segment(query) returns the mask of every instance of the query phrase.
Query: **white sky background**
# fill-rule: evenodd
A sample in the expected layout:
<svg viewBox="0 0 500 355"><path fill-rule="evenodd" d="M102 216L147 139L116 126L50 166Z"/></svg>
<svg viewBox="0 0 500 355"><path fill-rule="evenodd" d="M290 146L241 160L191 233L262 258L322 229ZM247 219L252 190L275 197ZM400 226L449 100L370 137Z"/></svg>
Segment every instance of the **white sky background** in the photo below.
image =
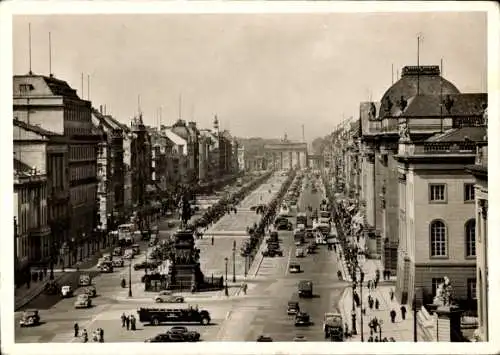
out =
<svg viewBox="0 0 500 355"><path fill-rule="evenodd" d="M13 20L13 69L15 74L28 73L28 22L32 30L32 70L38 74L48 74L48 32L52 37L52 70L56 77L65 80L81 94L81 72L85 73L83 97L87 98L87 74L91 75L90 99L97 109L101 104L120 121L128 124L137 111L137 96L141 94L141 106L146 123L155 125L158 108L162 106L162 123L171 125L178 117L178 97L182 93L183 119L197 121L201 128L211 128L214 113L218 114L223 128L230 129L235 136L282 137L286 130L290 139L301 139L301 125L305 124L307 141L328 134L345 117L358 117L360 101L367 101L371 95L376 102L391 84L391 64L400 71L404 65L417 65L417 33L422 35L420 63L424 65L439 65L444 58L444 76L464 92L486 92L487 31L485 13L436 13L266 14L209 14L16 16Z"/></svg>

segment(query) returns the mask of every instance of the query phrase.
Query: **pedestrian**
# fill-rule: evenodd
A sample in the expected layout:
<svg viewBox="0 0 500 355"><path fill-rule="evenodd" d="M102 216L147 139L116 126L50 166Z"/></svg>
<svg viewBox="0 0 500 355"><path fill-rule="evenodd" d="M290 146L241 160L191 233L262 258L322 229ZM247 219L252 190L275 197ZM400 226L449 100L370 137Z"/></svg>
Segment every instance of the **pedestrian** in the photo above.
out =
<svg viewBox="0 0 500 355"><path fill-rule="evenodd" d="M390 316L392 324L393 323L395 323L396 313L396 312L393 308L390 312Z"/></svg>
<svg viewBox="0 0 500 355"><path fill-rule="evenodd" d="M375 301L375 309L378 310L379 310L380 303L379 302L378 297Z"/></svg>
<svg viewBox="0 0 500 355"><path fill-rule="evenodd" d="M104 342L104 331L101 327L99 333L99 340L100 342Z"/></svg>
<svg viewBox="0 0 500 355"><path fill-rule="evenodd" d="M130 328L130 322L131 320L129 316L126 316L126 329L129 330Z"/></svg>
<svg viewBox="0 0 500 355"><path fill-rule="evenodd" d="M88 341L88 334L86 329L84 329L82 333L82 338L84 343L87 343Z"/></svg>
<svg viewBox="0 0 500 355"><path fill-rule="evenodd" d="M132 316L132 321L131 326L132 324L132 330L135 331L136 329L136 320L135 316Z"/></svg>
<svg viewBox="0 0 500 355"><path fill-rule="evenodd" d="M391 289L390 292L390 300L393 301L394 299L395 293L393 289Z"/></svg>
<svg viewBox="0 0 500 355"><path fill-rule="evenodd" d="M373 336L371 334L368 340L368 342L374 342Z"/></svg>
<svg viewBox="0 0 500 355"><path fill-rule="evenodd" d="M367 285L368 290L371 290L372 281L370 280L368 280Z"/></svg>
<svg viewBox="0 0 500 355"><path fill-rule="evenodd" d="M98 330L94 330L92 334L92 338L93 342L98 342Z"/></svg>
<svg viewBox="0 0 500 355"><path fill-rule="evenodd" d="M375 342L379 342L379 339L377 335L375 338Z"/></svg>
<svg viewBox="0 0 500 355"><path fill-rule="evenodd" d="M370 310L374 309L373 308L374 302L372 298L368 298L370 299L368 301Z"/></svg>
<svg viewBox="0 0 500 355"><path fill-rule="evenodd" d="M248 284L244 283L242 288L245 295L246 295L247 291L247 285Z"/></svg>
<svg viewBox="0 0 500 355"><path fill-rule="evenodd" d="M401 305L401 309L400 307L402 319L405 320L406 316L406 311L407 313L406 307L403 305Z"/></svg>
<svg viewBox="0 0 500 355"><path fill-rule="evenodd" d="M212 234L211 239L211 244L213 247L214 243L214 237Z"/></svg>
<svg viewBox="0 0 500 355"><path fill-rule="evenodd" d="M388 342L388 338L386 337L384 337L383 340L383 342Z"/></svg>
<svg viewBox="0 0 500 355"><path fill-rule="evenodd" d="M338 280L341 281L342 279L342 274L340 270L337 271Z"/></svg>
<svg viewBox="0 0 500 355"><path fill-rule="evenodd" d="M75 322L74 325L74 337L78 337L79 335L79 326L77 322Z"/></svg>

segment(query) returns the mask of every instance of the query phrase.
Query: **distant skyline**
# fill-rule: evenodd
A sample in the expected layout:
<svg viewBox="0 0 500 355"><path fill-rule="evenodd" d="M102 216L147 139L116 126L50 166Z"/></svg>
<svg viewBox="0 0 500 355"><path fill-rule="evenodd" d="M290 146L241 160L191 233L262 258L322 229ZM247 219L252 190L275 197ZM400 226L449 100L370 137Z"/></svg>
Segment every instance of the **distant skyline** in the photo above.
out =
<svg viewBox="0 0 500 355"><path fill-rule="evenodd" d="M222 127L238 137L280 138L286 133L291 140L301 140L303 123L307 142L326 135L344 118L359 116L359 102L380 99L403 66L417 64L417 35L421 36L420 65L439 65L442 57L444 77L456 85L461 92L486 92L487 54L486 13L477 12L423 13L226 14L98 15L13 16L13 74L25 74L29 72L28 25L31 22L32 52L32 71L37 74L49 75L49 58L48 33L51 32L52 52L52 72L58 78L66 81L87 100L87 75L90 75L90 98L95 108L106 105L108 113L127 125L138 110L138 95L146 124L157 125L160 106L163 124L172 125L179 117L179 97L182 96L182 119L197 121L200 128L211 128L214 115L218 115ZM83 96L81 90L81 73L85 73Z"/></svg>

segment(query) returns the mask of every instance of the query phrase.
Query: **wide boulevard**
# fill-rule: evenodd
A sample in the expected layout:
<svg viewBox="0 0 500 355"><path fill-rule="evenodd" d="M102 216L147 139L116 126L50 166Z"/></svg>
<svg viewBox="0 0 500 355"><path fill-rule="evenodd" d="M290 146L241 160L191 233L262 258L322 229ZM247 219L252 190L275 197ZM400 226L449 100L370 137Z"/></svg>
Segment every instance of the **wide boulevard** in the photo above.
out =
<svg viewBox="0 0 500 355"><path fill-rule="evenodd" d="M255 341L259 335L264 334L272 337L274 341L290 341L297 335L303 335L310 341L323 341L322 322L324 313L335 310L342 291L347 285L337 280L337 266L334 252L327 250L326 246L320 246L316 253L299 259L295 259L295 249L292 232L280 231L281 247L284 253L283 257L262 258L260 249L246 278L244 274L245 262L239 255L239 247L247 238L241 231L258 219L250 207L262 203L267 203L277 193L285 178L278 173L252 193L238 206L238 212L224 217L209 230L203 239L197 240L197 245L201 250L201 267L206 276L223 276L225 269L224 256L229 258L229 296L225 295L223 291L203 293L182 293L187 303L197 305L201 309L207 309L211 314L213 324L208 326L188 325L190 329L200 332L202 341L228 340L233 341ZM30 328L20 328L18 324L22 312L15 312L16 342L74 342L82 340L73 337L73 326L75 322L89 333L98 328L104 329L105 342L139 342L169 329L168 325L156 327L139 324L136 331L128 331L121 327L120 317L123 313L136 315L137 308L143 306L156 307L153 298L155 293L145 292L140 278L145 272L132 270L132 297L128 298L128 289L120 288L120 281L123 277L128 281L128 265L110 274L103 274L95 277L93 282L99 294L93 299L94 307L87 309L74 309L75 297L61 300L58 296L42 295L27 305L26 309L39 309L42 320L41 326ZM310 314L313 324L306 328L295 328L293 317L287 316L286 309L288 301L296 295L298 280L312 280L314 289L314 298L300 300L300 307ZM322 196L321 190L313 194L309 188L302 193L299 202L300 210L304 211L308 205L318 209ZM298 262L304 271L298 274L289 274L288 267L291 262ZM159 226L161 239L173 231L167 227L167 221L162 221ZM235 265L234 269L236 282L232 282L233 271L232 262L232 246L235 241L237 246ZM240 289L241 282L246 282L249 288L245 296ZM140 262L145 257L143 252L132 264ZM97 273L95 268L84 272ZM146 249L145 243L141 243L142 251ZM212 235L214 239L213 246L211 240Z"/></svg>

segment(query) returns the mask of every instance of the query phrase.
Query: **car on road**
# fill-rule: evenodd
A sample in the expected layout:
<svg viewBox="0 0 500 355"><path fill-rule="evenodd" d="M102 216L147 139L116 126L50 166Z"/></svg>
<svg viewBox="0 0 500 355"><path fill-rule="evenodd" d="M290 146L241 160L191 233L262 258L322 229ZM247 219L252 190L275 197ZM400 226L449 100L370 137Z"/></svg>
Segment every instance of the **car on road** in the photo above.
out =
<svg viewBox="0 0 500 355"><path fill-rule="evenodd" d="M122 248L120 247L115 247L113 250L113 256L122 256L123 252Z"/></svg>
<svg viewBox="0 0 500 355"><path fill-rule="evenodd" d="M124 259L120 257L116 257L114 258L113 258L112 262L112 266L115 267L123 267L124 265Z"/></svg>
<svg viewBox="0 0 500 355"><path fill-rule="evenodd" d="M113 263L110 261L103 261L99 268L101 273L113 273Z"/></svg>
<svg viewBox="0 0 500 355"><path fill-rule="evenodd" d="M40 320L39 311L37 310L26 310L25 312L24 310L22 317L20 321L20 325L21 327L25 327L36 326L40 324Z"/></svg>
<svg viewBox="0 0 500 355"><path fill-rule="evenodd" d="M341 314L339 313L332 312L330 313L325 313L324 317L323 328L325 338L329 338L333 341L343 341L344 332L343 327L344 322Z"/></svg>
<svg viewBox="0 0 500 355"><path fill-rule="evenodd" d="M92 284L92 280L90 276L91 275L85 274L81 274L79 278L79 286L90 286Z"/></svg>
<svg viewBox="0 0 500 355"><path fill-rule="evenodd" d="M301 268L299 264L295 263L293 263L289 265L289 272L292 273L299 273L301 272Z"/></svg>
<svg viewBox="0 0 500 355"><path fill-rule="evenodd" d="M262 255L265 257L274 257L276 256L281 257L283 256L283 252L279 247L277 248L271 248L270 249L269 244L267 250L262 251Z"/></svg>
<svg viewBox="0 0 500 355"><path fill-rule="evenodd" d="M296 301L289 301L287 307L287 314L290 315L296 315L299 311L300 313L300 307L298 302Z"/></svg>
<svg viewBox="0 0 500 355"><path fill-rule="evenodd" d="M157 261L145 261L135 264L134 265L134 270L149 269L155 269L162 263L160 263Z"/></svg>
<svg viewBox="0 0 500 355"><path fill-rule="evenodd" d="M299 312L296 314L295 321L295 326L307 326L311 325L310 315L305 312Z"/></svg>
<svg viewBox="0 0 500 355"><path fill-rule="evenodd" d="M290 223L286 217L277 217L274 224L277 230L287 230L291 231L293 228L293 226L291 222Z"/></svg>
<svg viewBox="0 0 500 355"><path fill-rule="evenodd" d="M200 333L193 331L188 330L186 327L182 326L176 326L167 331L167 334L173 335L172 334L178 335L182 335L185 341L195 342L200 340Z"/></svg>
<svg viewBox="0 0 500 355"><path fill-rule="evenodd" d="M154 299L156 303L183 303L184 301L184 297L178 295L174 295L171 291L160 291L159 293Z"/></svg>
<svg viewBox="0 0 500 355"><path fill-rule="evenodd" d="M302 248L297 248L295 252L295 257L300 258L305 257L305 250Z"/></svg>
<svg viewBox="0 0 500 355"><path fill-rule="evenodd" d="M91 286L87 286L84 290L84 293L88 295L90 297L96 297L97 295L96 287L92 285Z"/></svg>
<svg viewBox="0 0 500 355"><path fill-rule="evenodd" d="M294 343L295 342L306 342L307 340L308 339L304 336L302 335L298 335L293 338Z"/></svg>
<svg viewBox="0 0 500 355"><path fill-rule="evenodd" d="M77 308L87 308L91 307L92 303L92 302L90 298L87 294L79 294L74 304L74 307Z"/></svg>
<svg viewBox="0 0 500 355"><path fill-rule="evenodd" d="M270 336L264 335L260 335L256 340L256 342L273 342L273 340Z"/></svg>
<svg viewBox="0 0 500 355"><path fill-rule="evenodd" d="M171 342L169 334L165 333L162 333L158 334L153 337L146 339L145 342Z"/></svg>
<svg viewBox="0 0 500 355"><path fill-rule="evenodd" d="M69 285L65 285L61 287L61 294L63 298L69 298L73 296L73 290L71 286Z"/></svg>
<svg viewBox="0 0 500 355"><path fill-rule="evenodd" d="M312 281L304 280L303 280L298 283L298 293L299 297L303 298L312 298L313 296L313 285Z"/></svg>
<svg viewBox="0 0 500 355"><path fill-rule="evenodd" d="M143 307L139 308L137 312L141 323L148 323L154 325L159 325L162 323L186 323L190 322L194 323L198 323L202 325L209 325L211 320L210 313L206 310L199 310L190 306L189 308L149 308Z"/></svg>

